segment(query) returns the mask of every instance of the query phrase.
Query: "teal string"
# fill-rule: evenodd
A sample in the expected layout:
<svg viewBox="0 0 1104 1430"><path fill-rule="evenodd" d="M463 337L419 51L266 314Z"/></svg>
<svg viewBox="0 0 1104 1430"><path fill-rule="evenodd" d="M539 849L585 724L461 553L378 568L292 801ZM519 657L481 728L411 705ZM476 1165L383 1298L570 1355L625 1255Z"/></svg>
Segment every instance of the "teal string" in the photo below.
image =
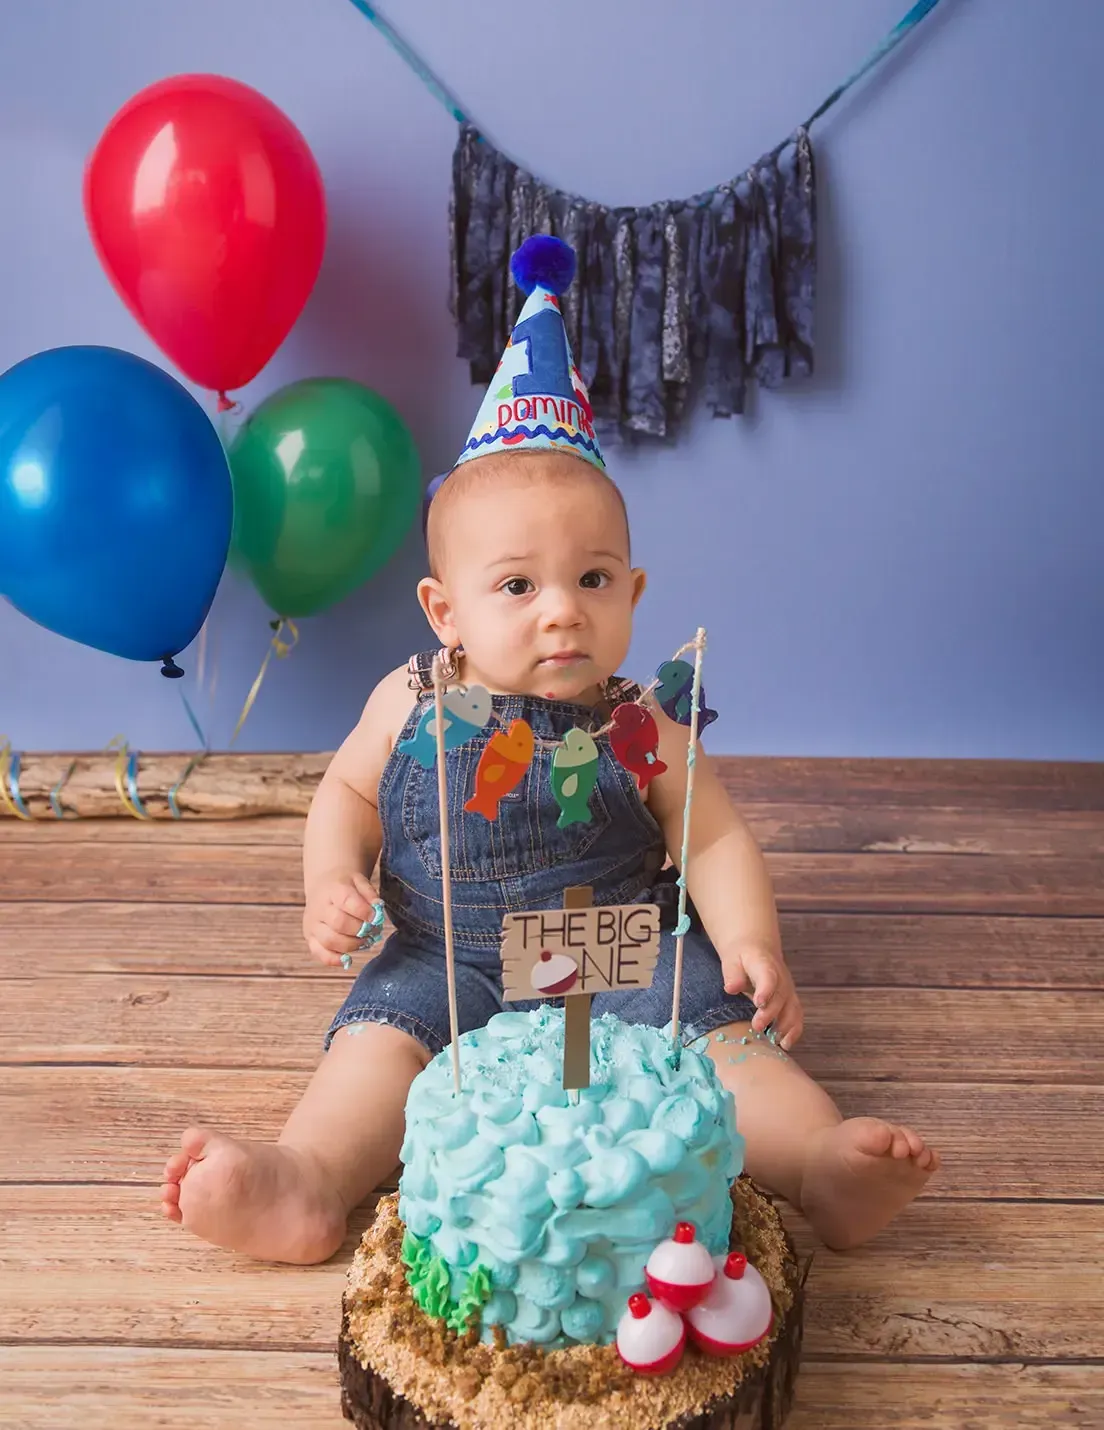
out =
<svg viewBox="0 0 1104 1430"><path fill-rule="evenodd" d="M147 819L151 817L141 800L139 795L137 778L138 772L139 752L132 750L128 752L125 777L129 797L134 808L142 819Z"/></svg>
<svg viewBox="0 0 1104 1430"><path fill-rule="evenodd" d="M803 127L808 129L843 97L845 93L849 90L903 41L912 30L939 4L941 0L917 0L917 2L854 72L825 99L806 121Z"/></svg>
<svg viewBox="0 0 1104 1430"><path fill-rule="evenodd" d="M179 791L196 766L210 753L209 743L184 691L181 687L179 691L188 718L202 748L188 763L180 777L168 791L167 800L172 817L177 820L182 820L183 814L179 807L177 797Z"/></svg>
<svg viewBox="0 0 1104 1430"><path fill-rule="evenodd" d="M471 122L455 98L408 42L394 28L377 7L364 0L350 0L356 9L365 16L388 42L431 93L459 123ZM858 68L819 105L802 127L807 130L829 110L860 80L895 49L938 4L941 0L917 0L910 10L871 52ZM779 152L791 141L787 140L775 152Z"/></svg>
<svg viewBox="0 0 1104 1430"><path fill-rule="evenodd" d="M457 122L464 123L469 120L456 100L409 43L401 36L375 6L364 0L351 0L352 4L371 22L434 96L452 115Z"/></svg>
<svg viewBox="0 0 1104 1430"><path fill-rule="evenodd" d="M209 751L209 745L202 728L183 689L179 689L186 713L196 737L205 752Z"/></svg>

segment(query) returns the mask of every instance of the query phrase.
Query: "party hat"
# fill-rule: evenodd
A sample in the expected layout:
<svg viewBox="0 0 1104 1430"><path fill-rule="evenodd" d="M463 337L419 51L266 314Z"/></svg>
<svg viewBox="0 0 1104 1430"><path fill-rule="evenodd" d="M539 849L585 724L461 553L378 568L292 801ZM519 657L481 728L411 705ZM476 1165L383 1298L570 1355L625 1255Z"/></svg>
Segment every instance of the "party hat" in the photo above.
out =
<svg viewBox="0 0 1104 1430"><path fill-rule="evenodd" d="M576 263L574 250L560 239L538 234L525 241L512 257L511 268L515 281L527 297L456 466L489 453L525 450L569 451L604 470L604 463L593 425L593 415L588 392L571 354L559 300L573 279Z"/></svg>

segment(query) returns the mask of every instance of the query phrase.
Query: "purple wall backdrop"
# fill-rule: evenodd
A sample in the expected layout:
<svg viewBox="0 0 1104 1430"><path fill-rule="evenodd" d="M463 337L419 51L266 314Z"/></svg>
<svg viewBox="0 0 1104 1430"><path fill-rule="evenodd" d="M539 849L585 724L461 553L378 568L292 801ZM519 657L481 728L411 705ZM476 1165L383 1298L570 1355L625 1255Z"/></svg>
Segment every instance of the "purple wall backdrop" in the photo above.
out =
<svg viewBox="0 0 1104 1430"><path fill-rule="evenodd" d="M1094 175L1102 128L1098 100L1104 8L1082 0L1055 8L1044 0L947 0L916 40L833 114L817 134L822 190L820 368L814 381L763 397L743 421L698 420L677 448L612 454L651 581L632 653L632 673L645 675L703 621L711 632L707 690L724 717L710 734L714 750L755 753L1104 759L1104 496L1094 418L1102 373L1104 210ZM412 425L428 475L450 461L476 407L446 311L446 197L455 126L346 0L38 1L6 9L0 58L0 369L45 346L110 343L162 361L112 293L85 235L79 194L83 160L112 113L136 90L169 73L206 69L238 77L265 92L303 129L328 186L333 229L319 286L282 352L244 395L248 404L299 375L347 374L381 390ZM500 145L554 183L615 203L684 195L733 174L788 132L905 10L904 0L706 0L678 8L557 0L552 37L485 0L391 0L389 11ZM376 678L428 641L413 595L422 553L415 534L391 567L342 607L304 625L300 649L273 669L240 748L330 748L346 734ZM22 749L97 748L121 731L142 748L189 748L192 738L175 689L155 673L55 639L0 603L0 726ZM216 744L224 744L267 643L266 612L248 586L228 575L216 603L212 642L216 688L192 693Z"/></svg>

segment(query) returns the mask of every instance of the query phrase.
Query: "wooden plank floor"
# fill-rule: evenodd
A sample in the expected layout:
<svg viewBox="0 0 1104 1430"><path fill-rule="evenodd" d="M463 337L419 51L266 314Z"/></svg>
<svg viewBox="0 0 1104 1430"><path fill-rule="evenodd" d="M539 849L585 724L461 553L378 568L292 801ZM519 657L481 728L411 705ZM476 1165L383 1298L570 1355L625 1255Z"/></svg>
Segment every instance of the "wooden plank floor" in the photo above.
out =
<svg viewBox="0 0 1104 1430"><path fill-rule="evenodd" d="M848 1111L910 1119L943 1150L946 1166L928 1193L868 1247L846 1255L818 1252L810 1279L806 1351L792 1430L975 1430L1104 1424L1104 767L934 762L728 760L725 777L768 853L783 914L784 943L808 1008L801 1059ZM274 1268L212 1250L158 1217L156 1192L162 1161L185 1123L202 1119L246 1136L274 1136L314 1064L320 1035L348 977L313 965L299 940L299 819L156 825L121 819L58 825L0 822L0 1426L45 1430L287 1426L340 1430L333 1349L344 1270L369 1213L361 1213L340 1255L322 1268ZM803 1250L813 1245L797 1214L787 1213Z"/></svg>

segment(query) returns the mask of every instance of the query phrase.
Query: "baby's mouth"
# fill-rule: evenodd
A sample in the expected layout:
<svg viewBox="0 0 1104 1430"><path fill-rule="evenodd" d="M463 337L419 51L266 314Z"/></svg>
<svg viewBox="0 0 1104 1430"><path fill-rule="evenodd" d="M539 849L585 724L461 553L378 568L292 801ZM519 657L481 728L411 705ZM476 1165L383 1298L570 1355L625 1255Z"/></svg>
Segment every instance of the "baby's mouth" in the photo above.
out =
<svg viewBox="0 0 1104 1430"><path fill-rule="evenodd" d="M586 661L590 658L583 652L574 650L555 653L540 660L539 665L544 668L562 669L577 665Z"/></svg>

